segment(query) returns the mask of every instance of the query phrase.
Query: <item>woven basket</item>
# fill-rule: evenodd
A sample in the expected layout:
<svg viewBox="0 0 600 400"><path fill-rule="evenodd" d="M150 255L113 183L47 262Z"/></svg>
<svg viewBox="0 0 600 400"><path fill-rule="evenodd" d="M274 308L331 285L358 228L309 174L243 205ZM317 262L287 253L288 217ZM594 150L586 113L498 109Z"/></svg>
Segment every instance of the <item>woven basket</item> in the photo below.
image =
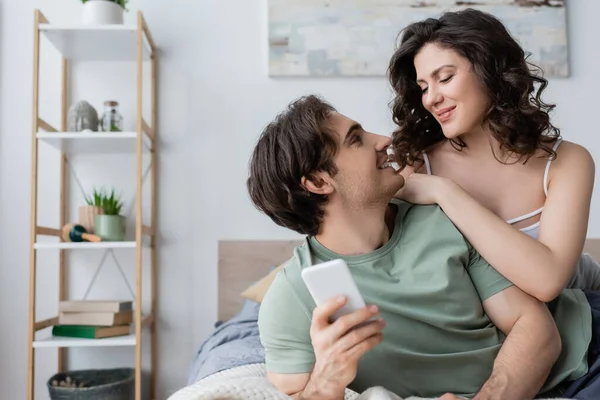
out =
<svg viewBox="0 0 600 400"><path fill-rule="evenodd" d="M107 369L77 370L54 374L47 382L50 398L52 400L131 400L134 396L134 386L135 370L131 368L120 368L116 369ZM66 381L68 377L78 385L82 383L84 387L67 387L53 386L52 381Z"/></svg>

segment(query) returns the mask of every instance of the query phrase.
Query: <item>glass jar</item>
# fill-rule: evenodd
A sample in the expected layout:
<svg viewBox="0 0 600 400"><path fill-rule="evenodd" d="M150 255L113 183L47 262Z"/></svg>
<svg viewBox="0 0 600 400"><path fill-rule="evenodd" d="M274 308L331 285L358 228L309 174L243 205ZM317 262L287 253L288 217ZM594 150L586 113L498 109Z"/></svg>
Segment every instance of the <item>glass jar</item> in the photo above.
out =
<svg viewBox="0 0 600 400"><path fill-rule="evenodd" d="M100 123L100 131L109 132L121 132L123 128L123 119L122 115L118 112L118 102L114 101L104 101L104 112L101 118Z"/></svg>

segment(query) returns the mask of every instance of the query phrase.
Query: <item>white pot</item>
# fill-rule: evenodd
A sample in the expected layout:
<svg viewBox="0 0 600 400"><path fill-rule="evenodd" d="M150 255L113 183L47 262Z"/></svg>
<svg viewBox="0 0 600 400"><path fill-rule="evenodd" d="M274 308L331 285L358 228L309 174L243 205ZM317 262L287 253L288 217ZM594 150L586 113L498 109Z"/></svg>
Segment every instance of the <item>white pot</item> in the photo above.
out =
<svg viewBox="0 0 600 400"><path fill-rule="evenodd" d="M83 4L82 17L82 23L88 25L119 24L123 24L123 17L124 11L122 7L116 3L104 0L89 0Z"/></svg>

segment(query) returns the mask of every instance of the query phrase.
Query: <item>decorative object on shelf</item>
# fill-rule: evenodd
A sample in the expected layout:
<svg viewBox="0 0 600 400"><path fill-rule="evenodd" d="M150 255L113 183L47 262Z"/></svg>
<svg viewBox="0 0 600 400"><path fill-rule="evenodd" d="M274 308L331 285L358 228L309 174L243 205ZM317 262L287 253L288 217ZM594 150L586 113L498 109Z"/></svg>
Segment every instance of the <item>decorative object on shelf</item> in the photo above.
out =
<svg viewBox="0 0 600 400"><path fill-rule="evenodd" d="M83 4L82 15L82 23L88 25L122 24L123 24L123 17L124 11L127 11L126 6L128 0L80 0Z"/></svg>
<svg viewBox="0 0 600 400"><path fill-rule="evenodd" d="M112 369L97 369L68 371L55 374L47 381L47 386L51 400L100 399L123 400L129 400L134 398L135 382L135 369L131 368L116 368Z"/></svg>
<svg viewBox="0 0 600 400"><path fill-rule="evenodd" d="M67 119L67 130L70 132L78 132L86 130L97 131L99 122L98 114L94 107L90 105L87 101L79 101L71 106L69 109Z"/></svg>
<svg viewBox="0 0 600 400"><path fill-rule="evenodd" d="M129 300L106 300L64 300L59 303L59 312L58 323L53 326L52 331L53 336L99 339L110 337L130 335L130 326L133 320L133 301Z"/></svg>
<svg viewBox="0 0 600 400"><path fill-rule="evenodd" d="M133 310L133 301L131 300L107 299L87 300L63 300L59 302L59 312L117 312Z"/></svg>
<svg viewBox="0 0 600 400"><path fill-rule="evenodd" d="M104 103L105 109L100 121L100 130L106 132L121 132L123 127L123 118L118 109L118 102L114 101L105 101Z"/></svg>
<svg viewBox="0 0 600 400"><path fill-rule="evenodd" d="M100 194L101 200L101 205L104 211L104 214L95 216L95 230L96 234L106 241L123 241L125 238L126 220L125 216L121 215L121 210L123 205L120 199L115 196L114 189L109 194L103 191Z"/></svg>
<svg viewBox="0 0 600 400"><path fill-rule="evenodd" d="M100 339L110 337L125 336L130 334L130 325L101 326L95 325L63 325L59 324L52 327L52 336L77 338L96 339Z"/></svg>
<svg viewBox="0 0 600 400"><path fill-rule="evenodd" d="M62 227L62 238L67 242L82 242L86 241L91 242L100 242L102 239L98 236L93 234L87 233L84 227L78 224L70 223Z"/></svg>
<svg viewBox="0 0 600 400"><path fill-rule="evenodd" d="M92 197L85 195L85 200L87 204L79 207L79 217L78 222L85 228L87 232L91 233L95 233L95 219L96 215L100 215L104 214L104 210L102 206L101 197L101 192L94 189Z"/></svg>

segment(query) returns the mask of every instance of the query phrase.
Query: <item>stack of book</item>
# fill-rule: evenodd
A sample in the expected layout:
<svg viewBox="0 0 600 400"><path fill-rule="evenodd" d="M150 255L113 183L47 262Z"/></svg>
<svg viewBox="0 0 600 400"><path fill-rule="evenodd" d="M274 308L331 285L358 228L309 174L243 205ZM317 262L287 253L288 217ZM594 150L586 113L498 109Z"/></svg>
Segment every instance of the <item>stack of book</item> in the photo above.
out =
<svg viewBox="0 0 600 400"><path fill-rule="evenodd" d="M95 339L126 335L130 334L130 325L133 319L132 301L108 300L71 300L59 302L59 309L58 324L53 326L52 333L55 336L86 338Z"/></svg>

